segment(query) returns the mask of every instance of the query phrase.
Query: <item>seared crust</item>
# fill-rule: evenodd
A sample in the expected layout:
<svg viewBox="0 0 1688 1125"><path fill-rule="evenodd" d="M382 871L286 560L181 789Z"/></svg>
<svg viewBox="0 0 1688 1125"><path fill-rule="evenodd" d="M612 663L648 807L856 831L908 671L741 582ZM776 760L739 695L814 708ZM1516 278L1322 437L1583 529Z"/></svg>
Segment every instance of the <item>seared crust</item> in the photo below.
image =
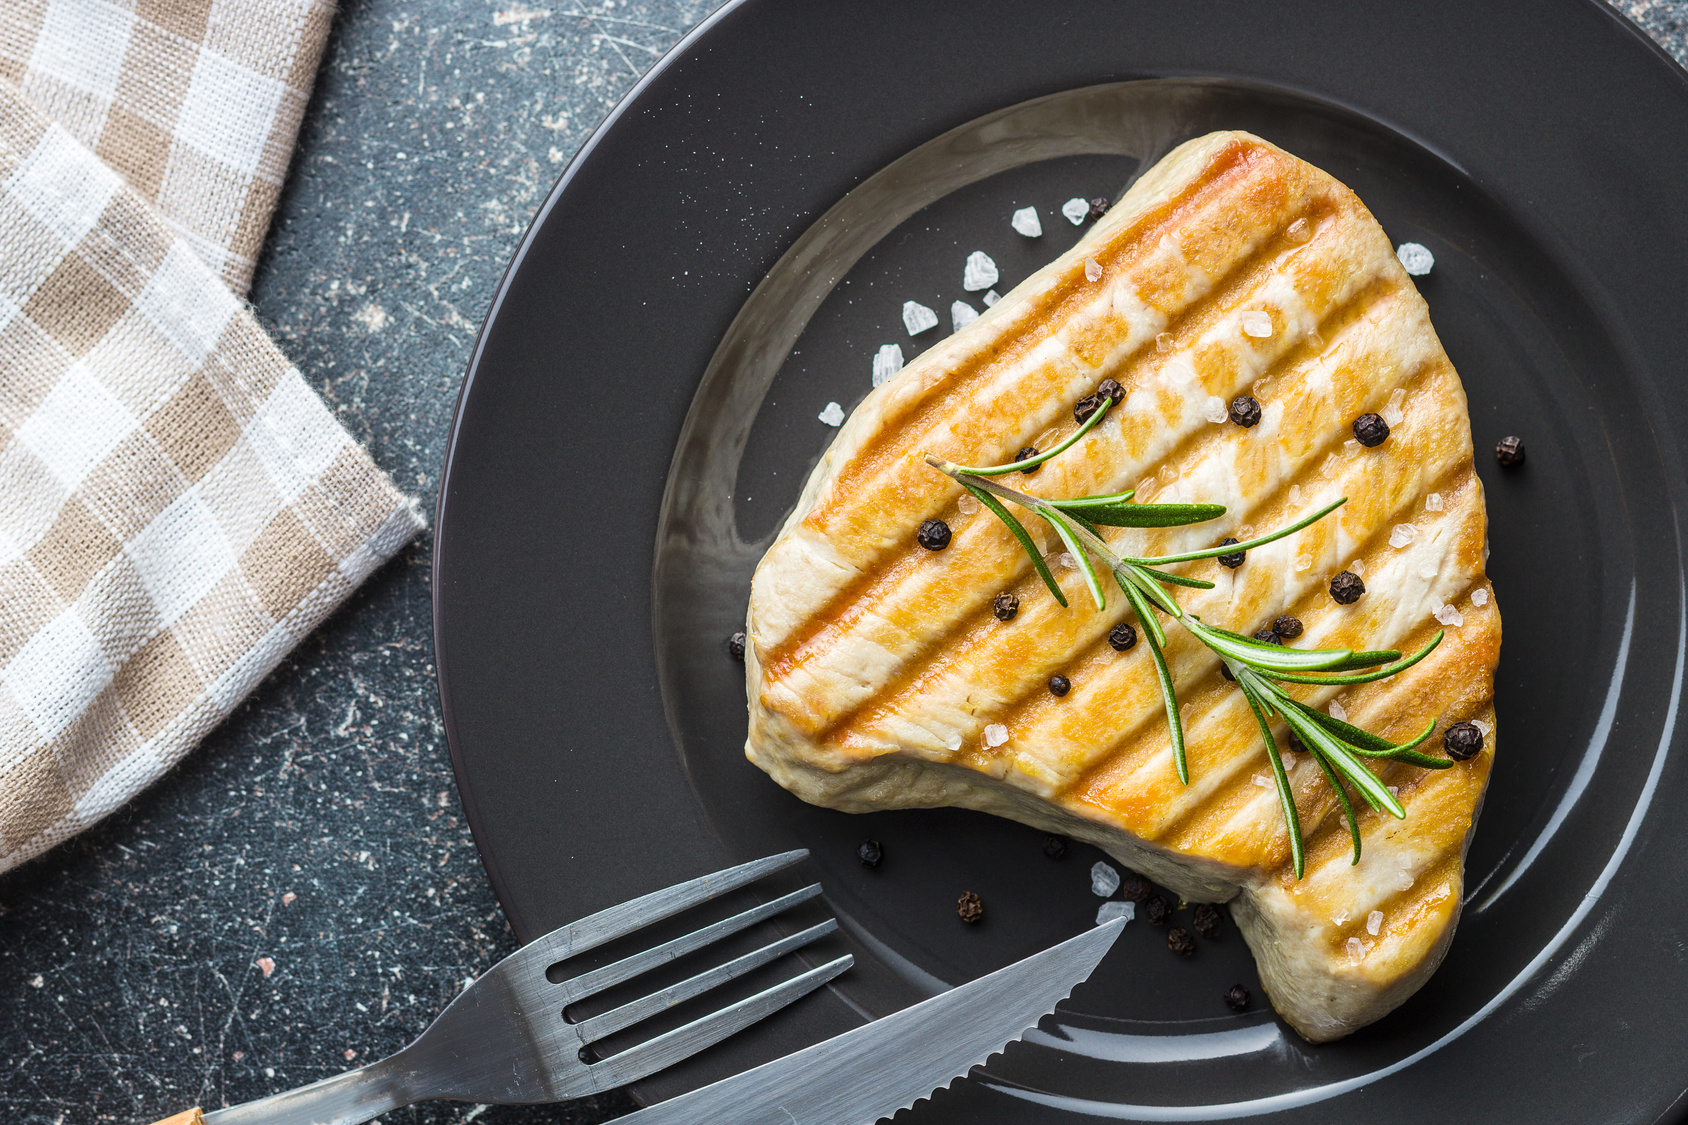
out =
<svg viewBox="0 0 1688 1125"><path fill-rule="evenodd" d="M1432 973L1450 941L1462 894L1463 854L1489 772L1495 740L1492 689L1501 623L1484 575L1486 518L1461 384L1385 235L1354 194L1328 175L1251 135L1228 132L1189 141L1148 172L1075 248L867 397L841 430L754 577L747 630L748 758L806 801L850 811L961 804L1087 840L1191 900L1230 901L1276 1009L1310 1040L1336 1039L1393 1009ZM1257 727L1213 654L1173 627L1166 652L1186 718L1191 784L1178 783L1151 661L1143 647L1116 654L1105 634L1131 613L1120 596L1099 613L1045 534L1070 609L1052 601L1006 529L922 460L927 452L963 464L1000 464L1028 443L1044 448L1073 429L1072 403L1112 376L1128 397L1076 448L1010 485L1053 497L1136 489L1139 502L1223 502L1222 520L1164 531L1110 530L1108 538L1132 555L1196 549L1281 525L1341 495L1350 503L1308 529L1253 552L1236 572L1206 561L1185 568L1218 586L1178 592L1182 604L1209 622L1250 633L1289 612L1307 625L1297 646L1417 649L1436 632L1435 609L1451 602L1465 618L1427 660L1394 678L1340 695L1351 720L1392 740L1468 718L1488 726L1483 753L1444 772L1381 763L1409 816L1360 813L1365 859L1353 867L1335 799L1317 766L1285 755L1308 842L1307 875L1297 882ZM1348 426L1359 413L1384 410L1393 394L1402 419L1378 448L1359 447ZM1204 408L1247 392L1261 401L1264 419L1252 429L1204 421ZM1343 568L1362 570L1368 593L1350 607L1329 598L1328 580ZM945 518L955 535L942 553L918 548L913 531L927 518ZM1003 589L1021 596L1018 617L998 623L990 602ZM1273 334L1257 339L1239 330L1242 312L1266 311ZM1010 731L1005 744L987 747L982 731L994 722ZM1044 688L1057 671L1074 685L1064 699ZM1393 527L1414 526L1412 543L1390 547ZM1310 688L1300 697L1324 707L1336 692ZM1086 258L1102 266L1100 280L1085 279Z"/></svg>

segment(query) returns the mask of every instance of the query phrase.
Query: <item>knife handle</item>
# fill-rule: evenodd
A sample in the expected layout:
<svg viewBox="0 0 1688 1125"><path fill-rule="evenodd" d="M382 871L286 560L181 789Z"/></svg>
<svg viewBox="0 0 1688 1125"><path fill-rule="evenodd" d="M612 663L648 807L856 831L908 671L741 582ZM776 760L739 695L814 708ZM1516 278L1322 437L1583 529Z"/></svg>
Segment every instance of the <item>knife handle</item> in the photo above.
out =
<svg viewBox="0 0 1688 1125"><path fill-rule="evenodd" d="M203 1117L201 1108L194 1107L155 1122L154 1125L202 1125Z"/></svg>

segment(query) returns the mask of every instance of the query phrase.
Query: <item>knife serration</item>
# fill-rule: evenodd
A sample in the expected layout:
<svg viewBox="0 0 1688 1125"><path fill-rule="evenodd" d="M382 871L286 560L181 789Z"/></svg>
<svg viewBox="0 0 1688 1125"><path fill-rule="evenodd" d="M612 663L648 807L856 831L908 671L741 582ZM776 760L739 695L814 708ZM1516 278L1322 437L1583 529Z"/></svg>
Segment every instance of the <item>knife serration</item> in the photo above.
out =
<svg viewBox="0 0 1688 1125"><path fill-rule="evenodd" d="M663 1125L717 1121L743 1125L869 1125L931 1096L1019 1038L1089 976L1124 927L1124 920L1114 920L1009 966L876 1021L761 1066L621 1118L628 1125Z"/></svg>

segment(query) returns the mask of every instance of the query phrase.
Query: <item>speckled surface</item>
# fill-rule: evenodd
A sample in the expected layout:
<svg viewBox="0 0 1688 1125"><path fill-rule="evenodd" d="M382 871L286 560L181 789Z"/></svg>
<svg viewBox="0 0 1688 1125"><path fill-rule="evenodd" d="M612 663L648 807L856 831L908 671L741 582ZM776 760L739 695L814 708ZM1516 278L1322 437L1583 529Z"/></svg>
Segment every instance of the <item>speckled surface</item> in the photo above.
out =
<svg viewBox="0 0 1688 1125"><path fill-rule="evenodd" d="M314 1080L395 1049L417 1033L458 987L515 946L483 875L453 792L432 672L426 535L370 582L176 772L101 826L0 881L0 1105L20 1124L147 1120L196 1104L212 1108ZM252 299L259 315L336 413L404 487L432 502L450 415L473 336L510 252L556 174L604 114L648 66L714 6L711 0L522 5L510 0L350 0L340 14ZM421 1106L388 1116L391 1121L604 1121L632 1107L614 1096L566 1107ZM1637 0L1619 5L1680 60L1688 60L1688 0Z"/></svg>

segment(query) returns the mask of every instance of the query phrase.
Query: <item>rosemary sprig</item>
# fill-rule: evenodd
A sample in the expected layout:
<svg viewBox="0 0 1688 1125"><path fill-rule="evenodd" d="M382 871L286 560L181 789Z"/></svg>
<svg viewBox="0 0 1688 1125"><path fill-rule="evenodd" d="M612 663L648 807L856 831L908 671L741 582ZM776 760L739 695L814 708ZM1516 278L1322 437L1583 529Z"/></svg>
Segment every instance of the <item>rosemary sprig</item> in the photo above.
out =
<svg viewBox="0 0 1688 1125"><path fill-rule="evenodd" d="M1181 607L1165 586L1212 589L1212 582L1169 573L1159 567L1244 551L1278 540L1313 524L1346 503L1346 496L1280 529L1244 542L1170 555L1146 557L1120 556L1101 538L1100 526L1151 528L1188 525L1217 518L1226 508L1210 504L1134 504L1132 492L1059 500L1031 496L988 479L1038 464L1068 449L1102 418L1112 403L1107 397L1072 435L1046 453L1007 465L981 469L928 456L926 462L954 479L1008 527L1059 604L1069 605L1030 535L1003 500L1044 519L1074 558L1098 611L1106 609L1106 596L1093 559L1100 562L1124 593L1144 630L1165 707L1175 768L1181 784L1189 782L1186 742L1172 678L1164 653L1168 637L1155 611L1171 618L1220 658L1247 702L1264 740L1290 840L1295 875L1300 879L1306 865L1298 807L1269 723L1279 718L1319 766L1341 804L1353 844L1353 864L1360 862L1362 843L1349 788L1373 808L1404 820L1406 810L1363 762L1383 758L1430 769L1450 768L1453 762L1417 751L1434 730L1434 720L1412 741L1397 744L1320 711L1288 694L1282 684L1349 686L1390 677L1425 658L1445 637L1441 629L1422 650L1404 658L1395 650L1297 649L1262 641L1207 624Z"/></svg>

